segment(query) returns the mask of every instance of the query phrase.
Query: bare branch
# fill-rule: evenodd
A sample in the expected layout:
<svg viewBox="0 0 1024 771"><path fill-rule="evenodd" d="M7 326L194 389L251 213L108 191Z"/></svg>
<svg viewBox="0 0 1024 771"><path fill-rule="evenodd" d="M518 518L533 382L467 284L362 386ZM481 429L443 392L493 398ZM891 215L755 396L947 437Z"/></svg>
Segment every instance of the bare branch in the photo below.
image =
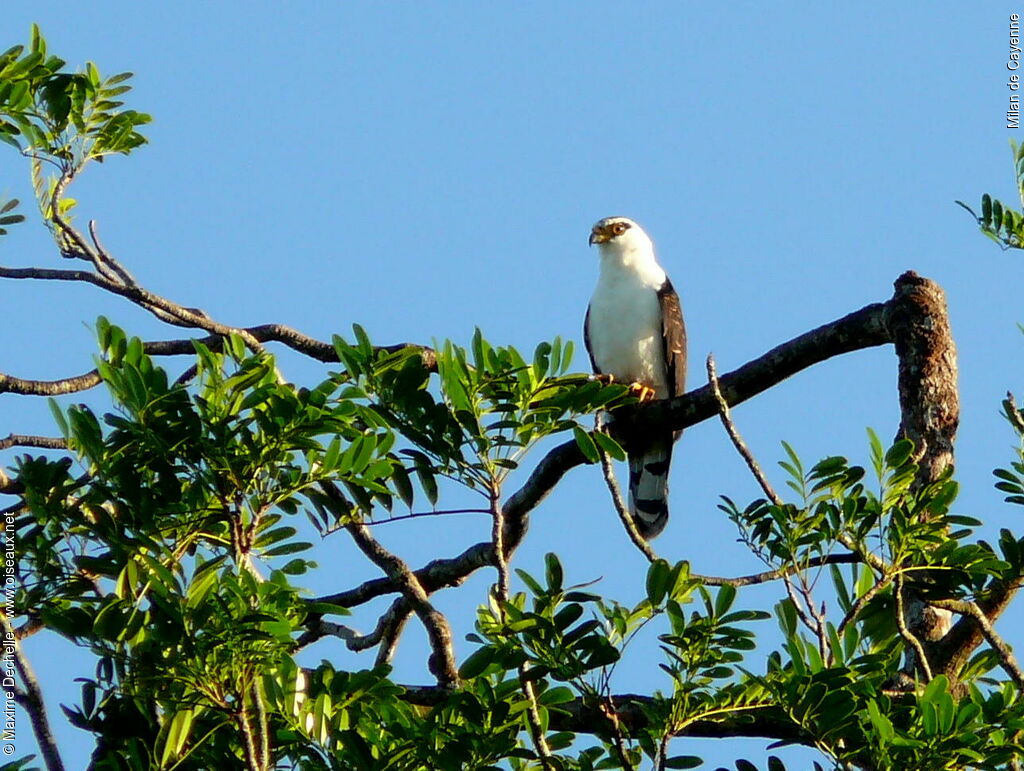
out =
<svg viewBox="0 0 1024 771"><path fill-rule="evenodd" d="M610 458L602 448L598 446L599 457L605 482L611 496L613 506L631 541L644 556L651 562L655 562L658 558L650 544L641 536L623 499ZM600 424L596 430L601 430Z"/></svg>
<svg viewBox="0 0 1024 771"><path fill-rule="evenodd" d="M618 715L611 697L606 697L602 702L600 708L601 712L607 717L612 729L612 743L617 755L622 768L626 771L635 771L634 767L629 761L624 742L623 733L619 723Z"/></svg>
<svg viewBox="0 0 1024 771"><path fill-rule="evenodd" d="M398 596L386 612L380 619L374 634L380 633L380 641L374 665L390 664L398 645L398 641L413 611L409 602L404 596Z"/></svg>
<svg viewBox="0 0 1024 771"><path fill-rule="evenodd" d="M901 636L913 649L916 653L916 662L924 674L927 682L932 680L932 670L925 649L921 642L908 626L906 620L904 593L902 577L899 573L896 577L895 593L896 601L896 617L897 627Z"/></svg>
<svg viewBox="0 0 1024 771"><path fill-rule="evenodd" d="M103 382L96 369L83 374L51 381L24 379L0 373L0 393L13 393L22 395L53 396L79 392L93 388ZM242 329L260 342L278 342L303 354L327 363L337 363L339 359L333 347L329 344L314 339L284 325L266 324ZM195 353L194 342L198 342L215 351L222 350L225 335L216 334L198 339L180 339L145 342L142 347L149 356L191 355ZM430 370L436 369L436 354L431 348L407 343L377 347L379 351L394 352L408 348L415 348L420 352L425 366ZM0 277L6 269L0 267Z"/></svg>
<svg viewBox="0 0 1024 771"><path fill-rule="evenodd" d="M163 320L176 325L199 328L218 335L238 334L252 350L263 350L259 341L245 330L218 323L196 309L186 308L151 292L136 284L125 285L102 274L85 271L32 268L14 268L0 267L0 278L57 280L89 283L125 298ZM92 253L86 246L86 254Z"/></svg>
<svg viewBox="0 0 1024 771"><path fill-rule="evenodd" d="M11 393L25 395L58 396L90 389L102 382L97 371L93 370L82 375L52 381L28 380L0 373L0 393Z"/></svg>
<svg viewBox="0 0 1024 771"><path fill-rule="evenodd" d="M972 619L980 628L986 640L999 656L1002 667L1015 683L1020 691L1024 694L1024 673L1021 669L1010 647L997 633L986 615L976 603L957 600L940 600L930 602L934 606Z"/></svg>
<svg viewBox="0 0 1024 771"><path fill-rule="evenodd" d="M692 578L696 579L709 586L719 586L728 585L739 587L760 584L784 578L801 570L835 564L856 564L863 561L858 554L845 554L827 555L812 558L802 566L792 565L773 570L737 577L722 577L691 574Z"/></svg>
<svg viewBox="0 0 1024 771"><path fill-rule="evenodd" d="M57 450L68 450L68 444L65 438L15 434L12 433L0 440L0 450L4 450L16 447L22 447Z"/></svg>
<svg viewBox="0 0 1024 771"><path fill-rule="evenodd" d="M729 405L722 394L718 379L713 355L709 354L706 361L706 367L709 383L716 402L718 406L719 416L734 446L744 460L769 500L777 506L783 506L783 501L774 490L760 466L753 456L732 420Z"/></svg>
<svg viewBox="0 0 1024 771"><path fill-rule="evenodd" d="M896 438L906 437L915 443L915 459L919 465L917 486L934 481L953 463L953 448L959 421L956 349L949 323L944 292L937 284L908 271L895 281L895 294L886 317L886 326L890 331L899 361L899 394L901 409L901 422Z"/></svg>
<svg viewBox="0 0 1024 771"><path fill-rule="evenodd" d="M336 637L344 641L350 650L359 651L377 645L380 641L380 635L374 632L369 635L362 635L350 627L326 621L320 618L296 640L297 646L301 648L328 636Z"/></svg>
<svg viewBox="0 0 1024 771"><path fill-rule="evenodd" d="M432 606L422 585L405 562L379 544L366 526L361 523L354 522L345 526L355 543L366 556L386 573L389 579L397 585L406 600L425 626L433 653L429 668L443 686L454 686L458 684L458 675L454 659L451 630L446 618ZM337 488L325 483L322 487L332 501L338 493Z"/></svg>
<svg viewBox="0 0 1024 771"><path fill-rule="evenodd" d="M30 664L23 652L8 618L0 613L4 631L13 653L15 665L22 685L22 697L19 701L30 717L34 733L48 771L64 771L65 767L62 760L48 720L47 712L38 681Z"/></svg>
<svg viewBox="0 0 1024 771"><path fill-rule="evenodd" d="M38 617L31 617L24 623L15 630L15 636L18 641L25 639L37 633L46 627Z"/></svg>
<svg viewBox="0 0 1024 771"><path fill-rule="evenodd" d="M115 259L109 253L99 241L95 219L88 222L88 230L97 258L97 270L102 265L106 266L112 274L104 272L110 278L128 286L136 286L137 282L131 274Z"/></svg>
<svg viewBox="0 0 1024 771"><path fill-rule="evenodd" d="M863 608L886 587L891 583L893 576L886 575L880 579L851 606L850 610L846 613L837 630L837 636L841 638L849 624L855 620Z"/></svg>

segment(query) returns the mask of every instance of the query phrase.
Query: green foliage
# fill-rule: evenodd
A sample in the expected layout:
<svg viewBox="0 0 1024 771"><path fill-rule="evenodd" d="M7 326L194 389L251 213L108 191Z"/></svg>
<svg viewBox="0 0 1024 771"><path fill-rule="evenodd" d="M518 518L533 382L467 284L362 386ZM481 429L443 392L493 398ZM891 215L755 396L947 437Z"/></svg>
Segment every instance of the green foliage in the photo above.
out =
<svg viewBox="0 0 1024 771"><path fill-rule="evenodd" d="M522 699L519 683L523 676L535 685L540 723L547 731L559 713L568 714L564 705L573 702L596 707L609 701L616 666L641 630L653 622L661 623L666 631L658 637L664 657L661 667L670 676L671 694L658 693L644 708L647 724L625 751L631 763L638 764L643 757L656 758L664 736L683 730L693 722L740 710L756 708L765 691L757 680L742 677L730 666L742 661L742 652L753 649L753 633L735 624L769 617L758 611L730 611L737 592L729 585L714 595L691 576L686 562L670 566L664 560L653 563L647 572L647 598L630 608L608 601L577 586L563 586L563 571L556 555L547 554L544 584L522 570L517 573L529 592L516 594L504 604L494 597L478 611L477 632L468 639L482 645L465 661L459 673L466 679L485 678L494 688ZM559 756L563 768L623 768L620 756L609 746L594 746L578 758ZM677 756L667 768L688 768L700 758ZM554 746L568 746L572 737L556 732L549 740ZM513 714L528 709L525 699L512 708ZM699 609L686 613L684 606L699 602Z"/></svg>
<svg viewBox="0 0 1024 771"><path fill-rule="evenodd" d="M836 763L884 768L993 768L1021 755L1022 706L1015 687L988 678L999 657L983 650L959 671L956 686L943 674L917 689L893 693L903 647L895 618L897 581L921 594L971 599L1024 576L1024 543L1006 531L997 548L968 540L976 521L949 512L957 489L950 477L916 488L912 445L903 441L886 450L872 433L869 472L836 456L806 468L790 446L783 462L795 503L722 503L746 544L772 568L787 574L791 592L775 609L783 640L762 666L744 661L758 647L753 626L769 614L735 607L742 591L728 584L712 590L684 563L654 562L646 573L644 599L629 607L570 584L556 555L547 555L543 580L517 570L524 591L481 606L458 690L424 708L382 668L362 672L299 668L295 660L310 617L343 616L346 609L305 600L293 578L318 567L303 556L302 511L323 535L348 523L386 516L396 500L437 502L443 478L490 495L539 439L560 433L580 435L582 416L627 398L622 389L566 374L567 360L559 342L541 348L530 365L513 349L492 346L477 332L470 353L448 342L438 346L435 375L419 349L376 349L359 327L353 343L335 340L345 370L308 389L283 382L271 355L249 352L240 338L227 338L219 351L197 344L194 381L172 382L135 339L100 318L98 367L116 410L100 417L82 405L53 411L80 464L26 455L17 464L26 506L16 519L20 583L15 596L18 613L92 650L98 664L66 718L97 737L93 768L206 769L245 755L247 734L271 737L272 754L284 768L538 768L528 724L534 712L560 769L604 769L664 760L666 769L697 767L699 757L666 752L668 738L695 728L764 720L817 747ZM646 628L656 637L666 686L638 705L634 725L600 728L604 706L617 691L617 666ZM842 616L810 622L813 590L824 577ZM564 724L587 709L598 725L587 747ZM859 559L847 568L819 564L842 547ZM347 510L328 505L323 485L333 485L352 501Z"/></svg>
<svg viewBox="0 0 1024 771"><path fill-rule="evenodd" d="M516 570L523 591L493 590L479 611L457 688L422 689L394 683L387 665L347 672L326 661L308 670L296 658L325 617L345 617L349 609L307 597L296 579L320 568L308 557L307 520L318 535L391 516L396 503L436 507L452 483L479 493L499 523L503 484L540 441L562 435L587 462L626 455L612 435L585 427L593 415L635 402L625 387L570 373L572 343L542 342L529 360L513 348L491 345L477 329L467 349L445 340L433 349L375 347L361 326L333 343L343 369L308 389L284 381L273 357L231 335L212 347L197 342L189 375L174 381L146 352L146 345L100 318L97 369L110 394L111 411L101 416L85 405L51 406L73 457L21 456L15 467L23 503L7 510L15 535L17 565L11 624L37 625L91 651L96 665L64 717L96 739L90 768L186 771L225 767L388 770L535 769L697 768L702 758L668 751L678 734L769 735L818 748L833 769L1001 769L1024 759L1024 702L1017 684L992 676L997 666L1018 675L996 643L927 676L906 676L901 661L909 647L904 597L979 603L1005 596L1024 579L1024 540L1004 528L996 546L972 538L979 521L950 511L958 490L950 474L921 485L910 441L885 448L871 432L868 469L831 456L807 468L788 444L782 464L793 501L758 499L743 507L724 497L722 507L769 573L742 580L700 578L683 562L654 561L644 577L642 599L628 606L571 584L557 555L546 555L543 579ZM89 161L131 152L147 140L137 131L150 118L122 105L130 73L102 78L94 64L68 73L34 26L30 43L0 54L0 139L31 160L39 209L65 255L80 256L82 237L66 223L75 202L63 192ZM758 624L771 614L742 607L743 585L781 580L786 596L774 607L781 642L758 644ZM985 195L978 221L984 233L1006 247L1024 247L1024 216ZM619 664L632 654L661 667L664 687L648 697L620 697ZM1016 460L994 474L1009 503L1024 504L1024 414L1010 398L1003 409L1021 442ZM0 201L0 235L22 219L15 200ZM1019 191L1024 203L1024 147L1012 146ZM0 771L29 768L31 756L8 762ZM770 754L766 771L786 771L781 759ZM758 771L752 760L736 759L735 771ZM350 565L334 564L332 575L351 575ZM658 647L636 651L645 633Z"/></svg>
<svg viewBox="0 0 1024 771"><path fill-rule="evenodd" d="M345 369L310 389L283 382L271 355L249 352L240 338L226 338L220 351L196 344L194 381L173 383L137 340L100 318L98 367L116 410L100 417L81 405L53 412L80 464L26 455L17 464L26 506L16 519L20 583L15 596L18 613L92 650L98 664L66 718L97 737L93 768L205 769L246 754L246 734L270 736L273 755L286 768L538 768L528 720L534 712L560 769L604 769L664 760L666 768L696 768L698 756L666 753L668 738L694 728L764 720L817 747L837 764L878 768L995 768L1020 755L1024 710L1014 686L989 679L998 657L984 650L959 670L956 685L943 674L916 689L894 693L903 645L896 621L896 582L923 595L972 599L1024 576L1023 542L1005 531L997 548L969 540L975 520L949 512L957 490L950 477L916 488L913 446L903 441L886 450L871 433L869 471L834 456L807 468L789 445L783 463L795 503L722 503L747 545L790 584L790 595L775 607L783 642L760 666L743 660L757 648L754 623L770 614L735 607L741 592L729 583L712 590L686 564L657 561L647 570L643 600L629 607L569 583L557 555L547 555L543 580L517 570L524 590L503 601L494 593L478 613L474 650L462 661L460 689L424 708L381 669L341 672L328 663L303 671L294 660L311 617L345 615L345 608L307 601L293 578L318 567L306 558L299 514L305 512L323 535L350 522L386 516L396 500L437 502L444 478L490 494L540 438L582 430L581 416L626 398L621 389L569 374L557 340L528 364L518 353L474 337L475 358L450 342L438 346L436 376L419 349L379 350L358 327L354 343L335 342ZM648 627L657 639L666 686L636 707L642 718L627 728L598 728L582 750L579 735L560 726L583 709L598 717L616 691L618 664ZM818 612L810 594L827 577L841 618ZM353 501L346 510L328 505L323 485L334 485ZM820 563L842 547L859 559L845 568ZM999 474L1001 485L1020 481L1018 464Z"/></svg>
<svg viewBox="0 0 1024 771"><path fill-rule="evenodd" d="M982 233L1005 249L1012 248L1024 248L1024 213L1020 210L1011 207L987 193L981 197L981 215L961 201L955 201L975 218ZM1024 144L1019 144L1011 138L1010 143L1013 157L1016 187L1019 199L1024 207Z"/></svg>
<svg viewBox="0 0 1024 771"><path fill-rule="evenodd" d="M420 351L412 346L393 351L373 348L362 327L354 326L354 344L336 336L333 343L346 369L341 379L349 396L363 399L413 446L399 451L413 462L413 468L431 503L436 502L438 475L451 478L489 497L540 439L571 430L578 439L582 434L593 447L593 435L580 425L579 418L625 402L629 391L622 385L607 385L580 375L566 375L572 359L572 342L563 344L560 339L539 344L530 364L512 347L493 347L477 328L469 351L448 341L436 346L433 356L437 370L438 392L429 387L431 374ZM625 456L612 438L602 434L601 443L613 455Z"/></svg>
<svg viewBox="0 0 1024 771"><path fill-rule="evenodd" d="M103 77L94 63L88 61L82 71L68 72L63 59L48 53L47 44L38 27L33 25L29 44L14 46L0 54L0 140L32 159L33 184L43 218L61 240L65 236L54 220L55 216L65 219L76 202L63 194L64 187L92 160L101 161L112 153L126 155L147 142L138 129L152 120L149 115L125 107L121 98L131 90L129 71ZM23 215L10 213L19 201L0 201L0 235L5 235L5 226L24 220Z"/></svg>
<svg viewBox="0 0 1024 771"><path fill-rule="evenodd" d="M300 555L308 548L293 517L304 511L321 533L390 511L396 497L410 506L418 495L436 503L439 477L449 477L473 489L497 490L508 471L540 438L579 427L577 418L619 398L625 389L566 374L572 350L558 341L540 346L530 365L512 348L493 347L476 332L472 365L463 349L448 343L439 346L435 379L418 349L376 350L358 326L355 345L336 340L345 369L312 388L297 388L281 379L272 356L247 351L241 338L227 338L219 351L197 343L193 381L173 383L137 340L102 318L96 322L101 354L96 363L116 410L100 417L83 405L54 409L55 418L80 466L77 475L70 460L22 456L17 469L26 505L16 522L21 583L16 596L17 611L93 651L97 659L96 675L83 681L81 704L65 709L71 723L98 736L94 768L209 768L244 750L239 742L261 711L278 740L274 751L308 768L484 767L509 757L530 757L522 745L523 695L470 675L461 694L425 713L409 704L382 671L341 673L327 665L302 673L293 660L309 614L344 614L346 609L302 599L291 578L318 567ZM575 676L615 661L616 649L590 623L568 638L580 656L558 670ZM352 497L347 512L327 504L324 484L334 485ZM542 709L555 709L566 690L543 690ZM561 568L552 556L547 577L560 585ZM553 667L560 648L537 651Z"/></svg>

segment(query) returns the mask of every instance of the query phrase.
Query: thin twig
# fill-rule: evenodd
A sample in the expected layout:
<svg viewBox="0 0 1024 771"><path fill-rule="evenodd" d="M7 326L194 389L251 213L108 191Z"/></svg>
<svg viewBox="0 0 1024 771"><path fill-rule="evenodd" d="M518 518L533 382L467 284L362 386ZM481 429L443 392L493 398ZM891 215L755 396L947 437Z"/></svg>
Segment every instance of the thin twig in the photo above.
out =
<svg viewBox="0 0 1024 771"><path fill-rule="evenodd" d="M392 516L385 519L374 520L365 522L366 525L371 527L414 519L463 514L491 514L487 509L469 508L459 509L438 510L419 512L415 512L405 515Z"/></svg>
<svg viewBox="0 0 1024 771"><path fill-rule="evenodd" d="M866 605L880 593L892 580L892 576L884 576L875 583L865 594L858 598L845 615L837 629L837 635L841 638L849 624L853 622Z"/></svg>
<svg viewBox="0 0 1024 771"><path fill-rule="evenodd" d="M803 600L799 597L788 575L784 580L784 585L788 595L800 620L809 631L819 637L819 627L815 620L805 609Z"/></svg>
<svg viewBox="0 0 1024 771"><path fill-rule="evenodd" d="M718 586L729 585L737 587L760 584L784 578L798 572L801 568L795 565L787 565L780 568L749 575L734 577L726 577L710 576L699 574L691 574L692 578L696 579L709 586ZM835 564L858 564L863 561L858 554L848 553L850 554L835 554L812 558L804 565L804 569L812 568Z"/></svg>
<svg viewBox="0 0 1024 771"><path fill-rule="evenodd" d="M135 286L137 283L133 276L115 259L110 254L103 246L99 240L97 232L96 220L90 220L88 224L88 231L96 252L102 263L109 267L120 282L128 286Z"/></svg>
<svg viewBox="0 0 1024 771"><path fill-rule="evenodd" d="M100 266L97 262L97 256L79 232L66 221L61 213L59 204L67 187L75 176L75 169L62 165L62 171L56 180L50 196L49 206L50 210L47 219L56 226L56 231L65 239L73 243L77 251L68 250L59 236L57 240L57 244L63 256L77 257L93 263L99 271Z"/></svg>
<svg viewBox="0 0 1024 771"><path fill-rule="evenodd" d="M830 643L828 639L824 603L820 611L818 610L810 588L807 583L805 573L801 570L796 573L799 584L799 592L806 606L806 612L814 622L812 630L817 636L819 652L823 661L827 664L831 664Z"/></svg>
<svg viewBox="0 0 1024 771"><path fill-rule="evenodd" d="M597 445L602 472L613 502L613 506L631 541L644 556L651 562L655 562L658 558L651 546L640 534L622 496L610 457L601 447ZM603 430L601 419L599 414L595 430Z"/></svg>
<svg viewBox="0 0 1024 771"><path fill-rule="evenodd" d="M506 620L505 606L508 602L510 587L509 580L508 557L505 548L505 516L500 500L500 489L495 485L489 494L490 511L492 518L492 541L497 579L494 589L499 617L504 624ZM527 703L526 715L528 728L535 750L545 771L554 771L551 754L540 719L536 694L532 680L528 678L529 668L528 662L524 661L519 664L517 669L520 686Z"/></svg>
<svg viewBox="0 0 1024 771"><path fill-rule="evenodd" d="M904 640L914 648L920 666L928 682L932 681L932 672L923 646L919 639L911 632L906 623L903 590L903 580L901 574L897 574L895 578L896 612L897 629Z"/></svg>
<svg viewBox="0 0 1024 771"><path fill-rule="evenodd" d="M722 393L718 379L713 355L709 354L706 361L706 368L710 387L718 407L719 417L734 446L743 459L767 497L775 505L781 507L784 503L781 497L777 494L740 434L732 419L728 403ZM798 601L797 594L788 574L784 578L785 587L801 621L817 637L819 650L823 661L827 661L828 645L826 625L823 614L817 611L814 600L800 570L795 567L793 571L800 579L800 593L803 599L802 603Z"/></svg>
<svg viewBox="0 0 1024 771"><path fill-rule="evenodd" d="M626 771L635 771L635 768L630 761L625 746L621 728L619 724L618 716L610 696L605 698L602 708L602 712L604 713L612 727L612 743L622 768Z"/></svg>
<svg viewBox="0 0 1024 771"><path fill-rule="evenodd" d="M880 576L889 574L894 572L894 568L883 559L865 548L848 534L840 532L836 537L839 542L861 557L862 561L877 571Z"/></svg>
<svg viewBox="0 0 1024 771"><path fill-rule="evenodd" d="M706 366L709 383L718 406L718 413L722 423L734 445L770 501L777 506L783 506L783 501L773 488L736 428L732 420L729 405L722 393L716 371L715 361L713 355L709 354L706 361Z"/></svg>

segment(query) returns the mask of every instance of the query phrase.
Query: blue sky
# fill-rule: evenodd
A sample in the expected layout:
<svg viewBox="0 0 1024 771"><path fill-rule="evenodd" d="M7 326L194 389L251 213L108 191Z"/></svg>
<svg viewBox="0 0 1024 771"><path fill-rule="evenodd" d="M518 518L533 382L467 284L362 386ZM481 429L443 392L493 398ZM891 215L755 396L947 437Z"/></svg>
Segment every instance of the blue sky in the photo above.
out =
<svg viewBox="0 0 1024 771"><path fill-rule="evenodd" d="M957 456L963 492L957 508L986 521L986 533L1020 525L991 484L991 468L1009 463L1013 436L997 414L1006 389L1022 390L1018 253L1002 252L980 235L954 199L975 203L983 191L1014 200L1006 112L1009 4L918 3L838 9L797 4L571 3L239 3L16 3L5 6L2 48L26 41L30 22L39 21L53 51L76 66L91 58L104 73L137 72L131 106L154 114L149 147L92 169L73 188L84 217L97 218L106 245L151 289L235 325L279 321L325 340L358 321L381 343L469 337L478 324L493 341L527 349L555 335L576 339L598 266L585 241L592 221L611 214L631 215L648 229L683 301L690 337L691 385L701 385L706 353L726 372L799 333L891 295L892 281L911 268L945 286L958 345L963 409ZM866 460L865 426L891 438L898 422L895 355L887 348L856 353L813 368L735 410L736 420L755 453L770 470L788 440L808 463L831 453ZM758 492L717 422L689 429L676 449L669 529L655 544L663 557L690 560L697 572L729 576L759 569L716 504L721 493L746 502ZM2 288L7 315L4 373L52 379L89 370L94 346L89 324L101 313L145 338L177 336L135 309L86 287L7 282ZM537 573L545 551L559 551L573 581L604 577L598 589L624 601L640 598L644 562L621 533L595 468L576 469L537 513L515 565ZM25 644L41 678L69 768L83 767L91 746L64 722L57 704L77 698L73 677L89 674L87 658L41 634ZM487 522L468 518L380 527L381 539L416 565L487 536ZM314 591L338 590L372 574L338 537L323 545ZM3 265L61 266L40 225L25 224L0 243ZM53 433L45 404L5 394L0 410L7 431ZM763 743L677 741L674 750L705 755L711 768L741 755L763 757ZM438 601L464 633L491 577L481 576ZM619 672L618 689L637 692L668 685L654 665L640 656ZM29 199L27 167L11 152L0 154L0 193ZM395 674L401 681L423 682L421 634L411 629ZM317 382L324 369L284 353L281 366L295 382ZM361 661L324 642L310 654L359 667ZM741 604L772 604L780 587L740 593ZM1019 645L1024 623L1010 616L999 627ZM24 751L34 747L23 719Z"/></svg>

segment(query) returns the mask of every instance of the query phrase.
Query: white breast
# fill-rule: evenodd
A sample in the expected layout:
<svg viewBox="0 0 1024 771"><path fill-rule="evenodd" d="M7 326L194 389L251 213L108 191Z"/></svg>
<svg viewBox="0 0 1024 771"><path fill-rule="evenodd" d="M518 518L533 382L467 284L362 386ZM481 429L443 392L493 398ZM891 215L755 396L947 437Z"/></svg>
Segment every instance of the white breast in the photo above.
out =
<svg viewBox="0 0 1024 771"><path fill-rule="evenodd" d="M657 291L664 279L664 272L660 275L623 268L603 269L591 300L588 325L588 332L591 353L600 372L613 375L621 383L639 382L655 389L656 398L668 398L668 389L663 342L662 315Z"/></svg>

